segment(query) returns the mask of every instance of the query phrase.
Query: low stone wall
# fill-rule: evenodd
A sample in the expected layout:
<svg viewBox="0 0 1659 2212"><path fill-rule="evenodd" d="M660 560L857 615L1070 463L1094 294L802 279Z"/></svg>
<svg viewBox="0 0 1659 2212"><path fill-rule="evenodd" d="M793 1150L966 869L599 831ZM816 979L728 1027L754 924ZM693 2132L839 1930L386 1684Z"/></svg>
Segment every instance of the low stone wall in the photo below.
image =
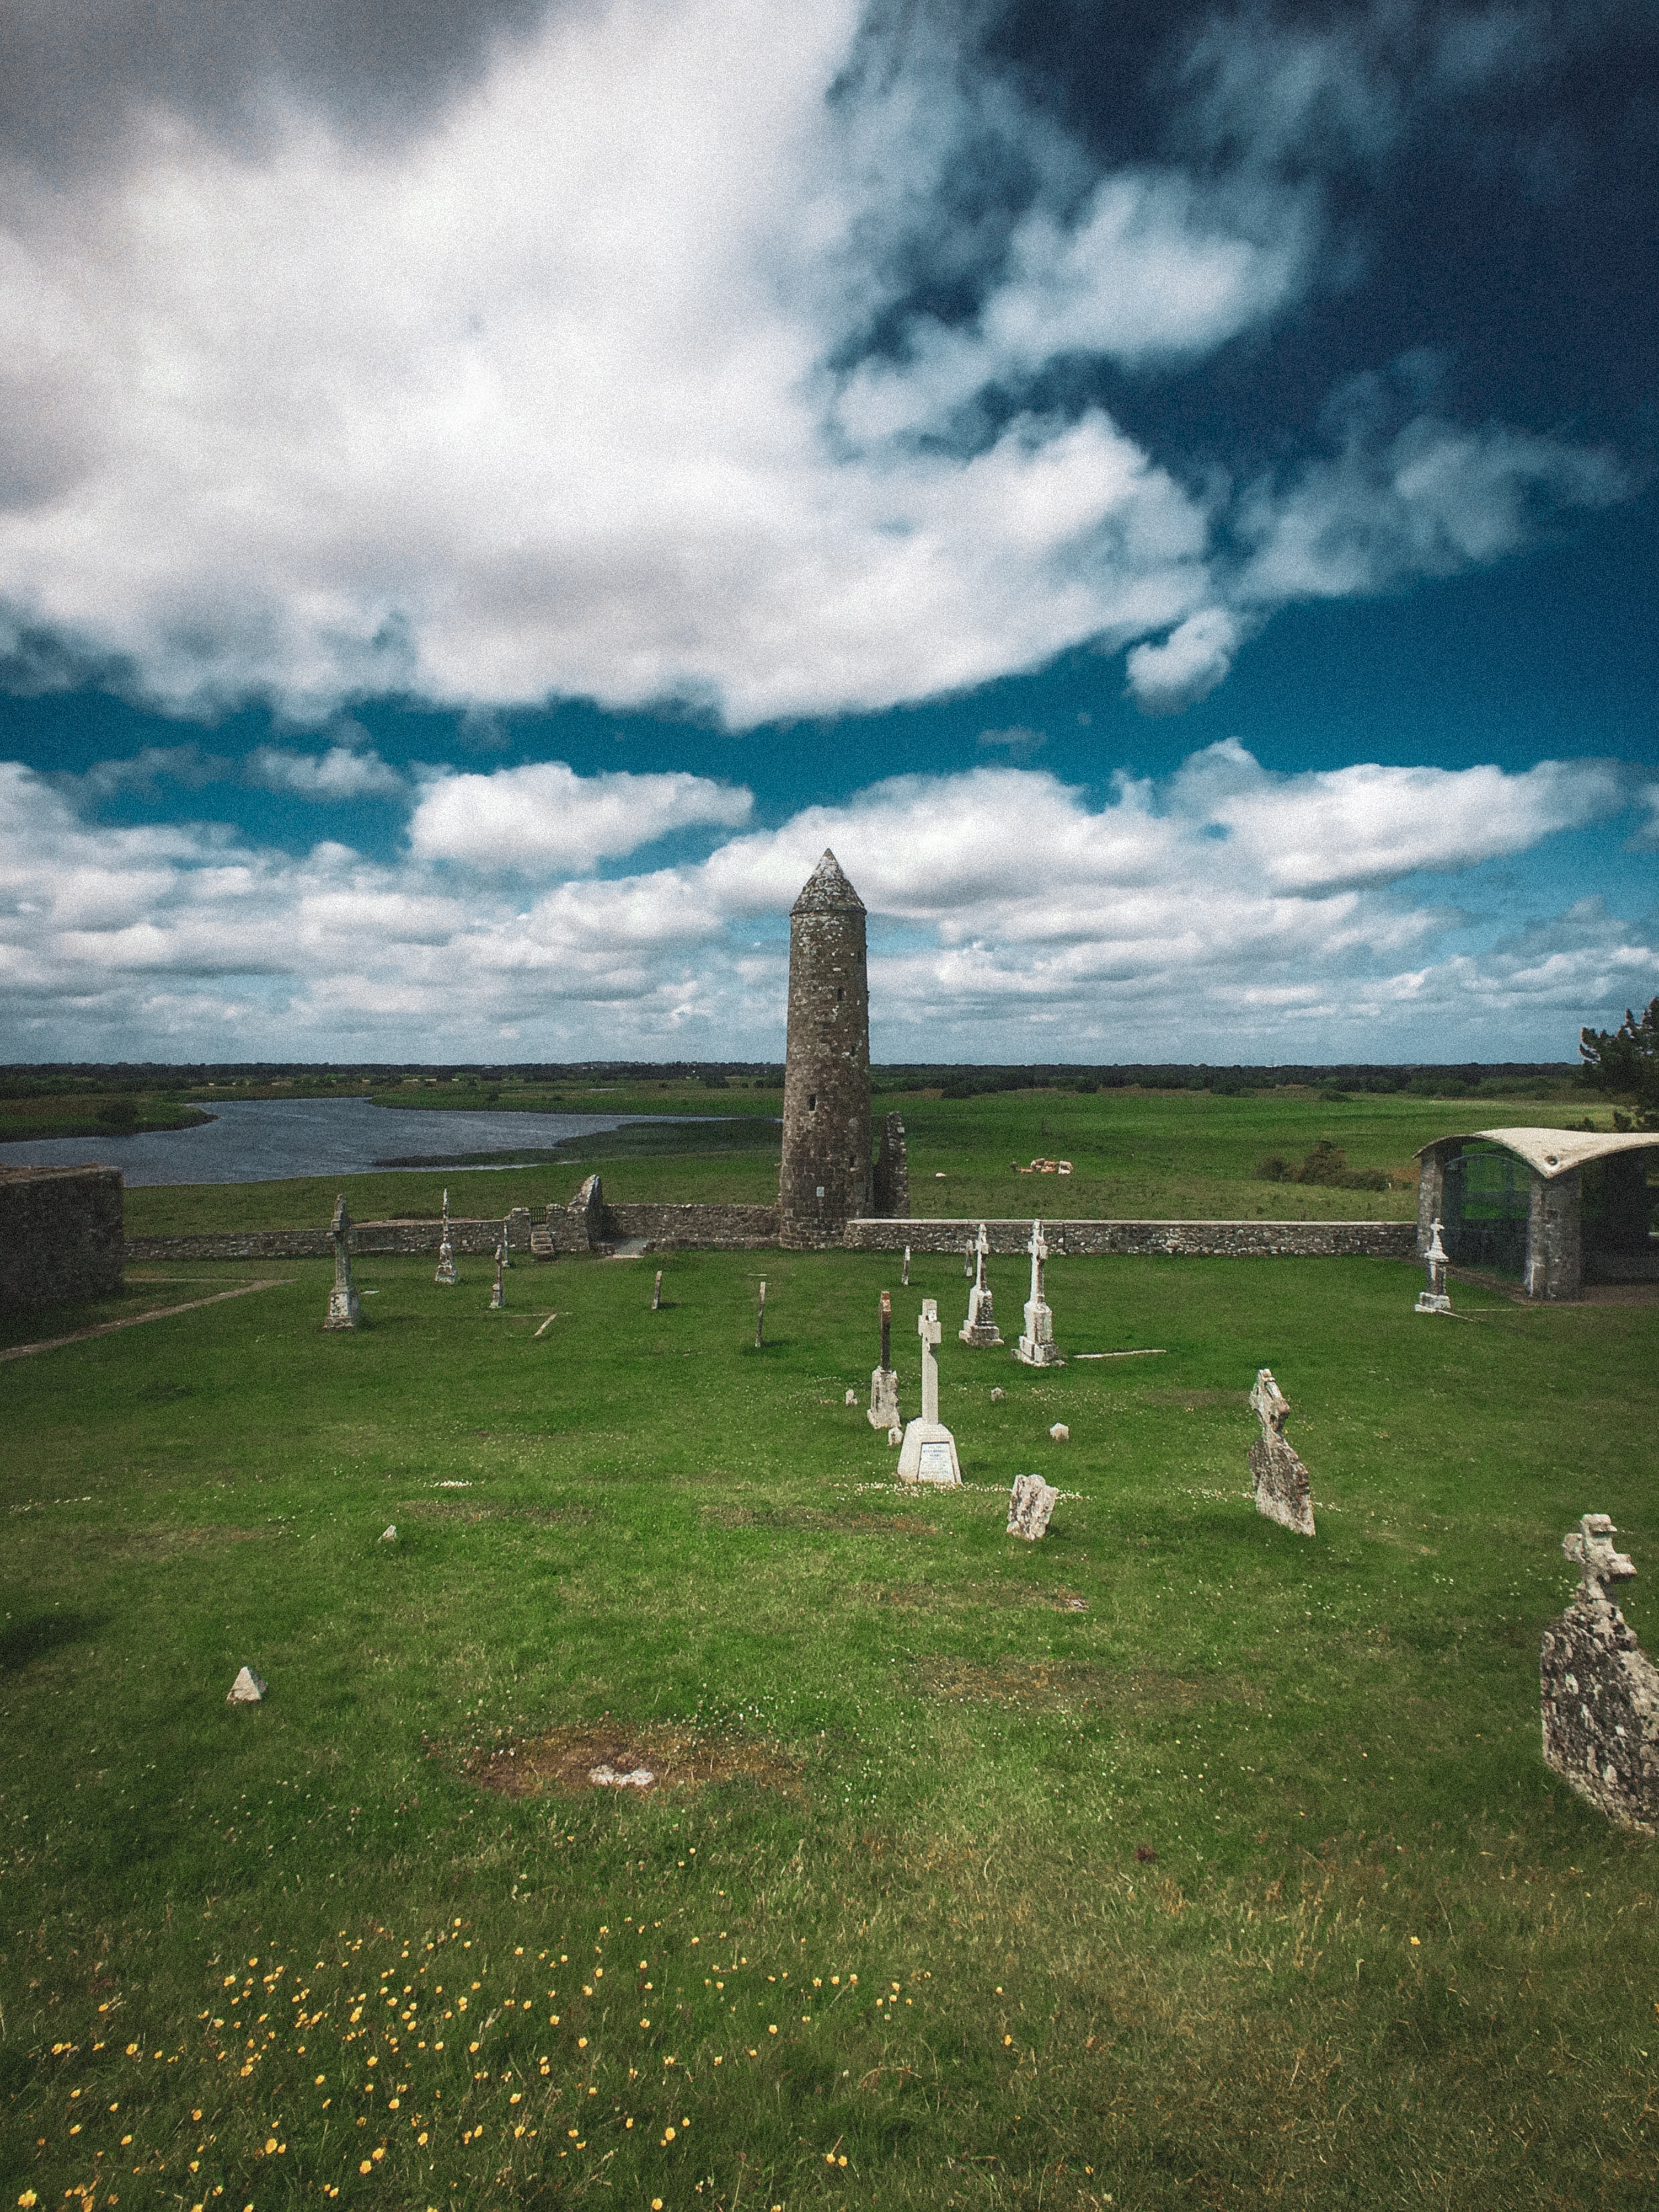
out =
<svg viewBox="0 0 1659 2212"><path fill-rule="evenodd" d="M1411 1259L1415 1256L1415 1224L1382 1222L1225 1222L1045 1221L1044 1234L1054 1256L1164 1254L1193 1256L1358 1256ZM775 1206L604 1203L595 1207L548 1208L548 1221L560 1254L576 1253L641 1238L655 1248L767 1249L778 1243L778 1213ZM333 1249L325 1229L127 1239L126 1256L130 1260L331 1260ZM841 1249L957 1252L977 1234L976 1219L900 1220L864 1218L848 1224ZM442 1229L434 1221L356 1223L351 1234L354 1255L437 1255ZM500 1218L450 1221L451 1247L457 1255L492 1255L501 1232ZM1023 1256L1030 1235L1030 1218L986 1223L992 1253ZM521 1208L513 1218L513 1256L526 1262L529 1217Z"/></svg>
<svg viewBox="0 0 1659 2212"><path fill-rule="evenodd" d="M603 1237L608 1243L645 1237L656 1249L694 1246L735 1249L755 1249L777 1245L779 1235L779 1212L776 1205L615 1204L605 1202L603 1212Z"/></svg>
<svg viewBox="0 0 1659 2212"><path fill-rule="evenodd" d="M123 1177L118 1168L76 1167L0 1169L0 1309L24 1309L115 1294L123 1287Z"/></svg>
<svg viewBox="0 0 1659 2212"><path fill-rule="evenodd" d="M1043 1234L1053 1255L1313 1256L1359 1256L1409 1260L1416 1257L1416 1224L1406 1222L1132 1221L1133 1220L1044 1220ZM857 1218L848 1224L843 1242L848 1249L959 1253L977 1234L977 1220ZM988 1220L985 1226L993 1254L1024 1255L1030 1235L1030 1217L1013 1220Z"/></svg>
<svg viewBox="0 0 1659 2212"><path fill-rule="evenodd" d="M174 1237L129 1237L125 1246L128 1261L277 1260L333 1259L333 1246L325 1228L313 1230L233 1232ZM439 1220L353 1224L350 1245L355 1257L394 1255L437 1255L443 1234ZM451 1218L450 1243L455 1254L492 1256L501 1235L501 1220L459 1220ZM514 1231L514 1259L529 1256Z"/></svg>

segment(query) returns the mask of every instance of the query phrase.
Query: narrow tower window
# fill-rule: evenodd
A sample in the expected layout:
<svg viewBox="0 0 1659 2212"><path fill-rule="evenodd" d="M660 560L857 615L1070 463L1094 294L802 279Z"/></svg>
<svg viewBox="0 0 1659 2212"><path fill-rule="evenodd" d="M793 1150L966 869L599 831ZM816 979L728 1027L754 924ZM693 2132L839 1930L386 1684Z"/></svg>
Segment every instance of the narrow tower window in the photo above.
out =
<svg viewBox="0 0 1659 2212"><path fill-rule="evenodd" d="M815 1112L817 1104L816 1094L809 1094L808 1102L808 1109L810 1112Z"/></svg>

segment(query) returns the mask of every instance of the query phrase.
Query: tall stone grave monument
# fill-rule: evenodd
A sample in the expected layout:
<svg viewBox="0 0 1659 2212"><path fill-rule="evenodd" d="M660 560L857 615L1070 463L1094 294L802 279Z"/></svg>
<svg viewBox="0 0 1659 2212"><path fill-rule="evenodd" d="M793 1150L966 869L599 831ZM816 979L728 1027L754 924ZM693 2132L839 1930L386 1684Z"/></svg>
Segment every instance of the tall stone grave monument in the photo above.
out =
<svg viewBox="0 0 1659 2212"><path fill-rule="evenodd" d="M1316 1534L1308 1471L1282 1432L1291 1408L1268 1369L1260 1370L1249 1401L1261 1423L1261 1434L1249 1447L1249 1459L1257 1511L1295 1532L1311 1537Z"/></svg>
<svg viewBox="0 0 1659 2212"><path fill-rule="evenodd" d="M447 1191L446 1187L442 1199L442 1224L439 1264L434 1274L434 1282L441 1285L453 1286L459 1280L450 1237Z"/></svg>
<svg viewBox="0 0 1659 2212"><path fill-rule="evenodd" d="M1651 1835L1659 1832L1659 1670L1644 1655L1609 1593L1609 1585L1634 1577L1634 1563L1613 1547L1614 1525L1606 1515L1587 1514L1563 1540L1563 1549L1580 1569L1581 1581L1563 1615L1544 1632L1540 1652L1544 1759L1579 1795L1619 1825Z"/></svg>
<svg viewBox="0 0 1659 2212"><path fill-rule="evenodd" d="M1437 1217L1431 1224L1430 1243L1424 1255L1427 1273L1426 1288L1419 1295L1414 1311L1447 1315L1452 1311L1451 1302L1446 1290L1448 1256L1443 1243L1443 1222Z"/></svg>
<svg viewBox="0 0 1659 2212"><path fill-rule="evenodd" d="M1036 1367L1058 1366L1066 1364L1054 1340L1053 1317L1045 1298L1044 1269L1048 1251L1040 1220L1036 1220L1027 1249L1031 1257L1030 1295L1024 1309L1024 1329L1017 1344L1014 1357L1024 1364Z"/></svg>
<svg viewBox="0 0 1659 2212"><path fill-rule="evenodd" d="M506 1304L505 1269L509 1263L505 1233L495 1249L495 1275L491 1291L490 1310L504 1310Z"/></svg>
<svg viewBox="0 0 1659 2212"><path fill-rule="evenodd" d="M780 1243L787 1248L808 1249L838 1243L847 1220L871 1211L872 1172L865 907L830 851L826 850L792 908L786 1070L780 1196Z"/></svg>
<svg viewBox="0 0 1659 2212"><path fill-rule="evenodd" d="M974 1248L975 1277L969 1293L967 1320L958 1333L960 1341L982 1349L1000 1346L1003 1342L995 1321L993 1296L987 1276L986 1264L990 1248L986 1224L981 1222Z"/></svg>
<svg viewBox="0 0 1659 2212"><path fill-rule="evenodd" d="M349 1251L350 1220L343 1194L337 1196L329 1234L334 1247L336 1274L325 1324L327 1329L355 1329L362 1324L361 1305L352 1281Z"/></svg>
<svg viewBox="0 0 1659 2212"><path fill-rule="evenodd" d="M944 1486L961 1485L962 1479L954 1437L939 1419L939 1384L934 1351L943 1337L935 1300L925 1300L918 1323L922 1354L922 1413L906 1426L897 1470L900 1480L933 1483Z"/></svg>
<svg viewBox="0 0 1659 2212"><path fill-rule="evenodd" d="M892 1369L890 1350L891 1312L890 1293L884 1290L880 1295L880 1360L872 1375L870 1402L867 1417L872 1426L884 1434L901 1425L896 1372Z"/></svg>

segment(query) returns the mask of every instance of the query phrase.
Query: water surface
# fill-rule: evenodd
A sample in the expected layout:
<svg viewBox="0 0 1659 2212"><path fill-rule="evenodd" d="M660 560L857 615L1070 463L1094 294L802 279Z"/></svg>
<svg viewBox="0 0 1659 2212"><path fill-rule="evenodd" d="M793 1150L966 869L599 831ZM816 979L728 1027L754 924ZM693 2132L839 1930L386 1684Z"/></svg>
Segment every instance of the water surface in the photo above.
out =
<svg viewBox="0 0 1659 2212"><path fill-rule="evenodd" d="M669 1116L382 1108L363 1098L298 1098L212 1103L213 1121L191 1129L133 1134L21 1140L0 1145L0 1166L98 1164L119 1167L128 1187L240 1182L366 1172L392 1160L418 1157L447 1163L463 1154L500 1153L507 1158L544 1152L555 1144Z"/></svg>

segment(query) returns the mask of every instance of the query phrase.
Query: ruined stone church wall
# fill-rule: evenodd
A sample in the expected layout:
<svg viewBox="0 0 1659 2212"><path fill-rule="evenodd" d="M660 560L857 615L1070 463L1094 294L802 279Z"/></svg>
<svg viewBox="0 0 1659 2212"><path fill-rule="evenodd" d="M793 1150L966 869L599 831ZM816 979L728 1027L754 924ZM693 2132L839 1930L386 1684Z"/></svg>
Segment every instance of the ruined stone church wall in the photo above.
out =
<svg viewBox="0 0 1659 2212"><path fill-rule="evenodd" d="M118 1169L93 1165L69 1169L31 1168L0 1170L0 1310L27 1309L119 1292L124 1281L123 1177Z"/></svg>

